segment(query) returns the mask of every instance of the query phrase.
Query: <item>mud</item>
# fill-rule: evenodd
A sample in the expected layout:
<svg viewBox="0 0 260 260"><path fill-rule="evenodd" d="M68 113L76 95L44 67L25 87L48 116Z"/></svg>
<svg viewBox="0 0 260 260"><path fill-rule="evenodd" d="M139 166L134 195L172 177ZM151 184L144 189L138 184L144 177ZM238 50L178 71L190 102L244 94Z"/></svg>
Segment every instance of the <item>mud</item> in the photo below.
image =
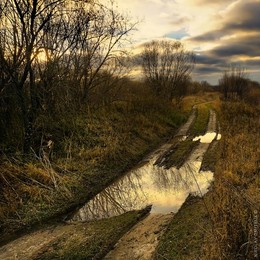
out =
<svg viewBox="0 0 260 260"><path fill-rule="evenodd" d="M186 123L182 126L181 127L177 133L176 136L186 136L192 124L196 118L196 108L193 108L192 112L188 119Z"/></svg>
<svg viewBox="0 0 260 260"><path fill-rule="evenodd" d="M4 246L0 248L0 259L7 260L12 260L16 259L23 260L33 259L36 255L36 253L46 246L53 242L57 240L64 235L65 232L63 224L59 226L52 226L46 229L35 232L32 234L28 234L11 242Z"/></svg>
<svg viewBox="0 0 260 260"><path fill-rule="evenodd" d="M147 260L153 259L153 254L159 242L160 237L164 232L173 216L172 212L171 214L151 214L135 226L119 240L114 249L108 253L104 260L134 260L138 259Z"/></svg>
<svg viewBox="0 0 260 260"><path fill-rule="evenodd" d="M191 163L197 161L202 162L203 158L204 155L207 150L208 149L211 142L218 137L217 130L217 123L216 114L214 111L210 110L210 115L206 134L203 136L196 137L192 140L195 140L193 141L200 140L200 143L192 153L188 159L187 159L186 163Z"/></svg>

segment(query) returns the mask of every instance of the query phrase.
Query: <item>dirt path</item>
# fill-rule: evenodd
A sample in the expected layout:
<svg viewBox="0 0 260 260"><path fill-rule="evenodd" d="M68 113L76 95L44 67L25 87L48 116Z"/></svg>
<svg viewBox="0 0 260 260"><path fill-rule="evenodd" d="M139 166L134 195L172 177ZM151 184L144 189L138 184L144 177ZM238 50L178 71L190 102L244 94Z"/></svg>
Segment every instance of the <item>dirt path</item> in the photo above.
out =
<svg viewBox="0 0 260 260"><path fill-rule="evenodd" d="M127 233L120 239L113 250L104 258L112 260L122 259L127 260L144 259L152 259L153 254L159 242L159 240L173 216L173 213L165 214L159 214L151 213L150 215L137 224ZM35 232L36 233L26 235L16 240L9 243L0 249L0 259L8 260L9 259L32 259L35 257L35 253L40 251L48 245L56 241L63 236L68 234L68 229L71 232L77 232L73 226L61 225L57 226ZM159 148L142 161L145 162L155 162L159 157L164 155L173 145L171 141L170 141ZM183 136L186 136L188 131L196 117L196 111L194 108L186 123L180 128L175 137L179 138ZM216 129L216 114L211 110L207 131L210 132ZM196 149L188 160L195 160L199 157L202 159L205 152L205 147ZM200 144L204 146L209 144Z"/></svg>
<svg viewBox="0 0 260 260"><path fill-rule="evenodd" d="M192 112L188 119L186 123L182 126L181 127L177 133L176 136L186 136L188 131L190 128L192 124L196 118L196 110L197 109L193 108Z"/></svg>
<svg viewBox="0 0 260 260"><path fill-rule="evenodd" d="M172 147L174 143L171 141L167 143L162 145L157 149L151 153L144 159L143 158L142 162L146 162L151 161L155 163L159 158L164 156ZM187 134L192 124L196 118L196 108L193 108L193 109L186 123L180 127L178 131L175 135L175 137L185 137Z"/></svg>
<svg viewBox="0 0 260 260"><path fill-rule="evenodd" d="M160 236L163 234L174 214L169 214L151 214L132 228L129 232L124 235L118 242L113 250L109 252L107 256L103 259L110 260L135 260L137 259L148 260L152 259L153 254L158 244Z"/></svg>
<svg viewBox="0 0 260 260"><path fill-rule="evenodd" d="M53 226L46 229L35 232L32 234L28 234L11 242L4 246L0 248L0 259L7 260L11 260L15 259L24 260L33 259L35 255L35 253L39 251L46 246L54 241L59 239L64 234L64 230L63 225L59 226Z"/></svg>
<svg viewBox="0 0 260 260"><path fill-rule="evenodd" d="M148 260L153 259L153 255L157 246L159 242L160 237L164 232L171 219L173 216L173 214L151 214L139 223L134 227L126 234L121 238L115 247L105 258L107 260L132 260L141 259ZM211 141L207 143L200 143L197 147L187 159L184 165L194 164L198 164L198 172L200 167L203 157L209 146ZM216 130L217 124L216 115L214 111L210 109L210 115L206 134L211 134L216 135ZM195 109L193 111L188 120L179 130L176 136L186 136L188 131L196 117ZM170 144L166 144L159 149L150 158L150 160L157 158L161 156L171 148Z"/></svg>
<svg viewBox="0 0 260 260"><path fill-rule="evenodd" d="M209 120L207 128L207 132L216 132L217 128L217 124L216 113L212 110L210 110L210 113Z"/></svg>
<svg viewBox="0 0 260 260"><path fill-rule="evenodd" d="M203 136L209 136L209 140L207 142L207 137L204 143L204 141L200 143L192 153L188 159L187 159L186 163L195 162L197 162L196 161L201 163L203 159L203 157L208 148L210 144L217 135L217 124L216 113L212 110L210 110L209 123L208 121L207 131L205 135Z"/></svg>

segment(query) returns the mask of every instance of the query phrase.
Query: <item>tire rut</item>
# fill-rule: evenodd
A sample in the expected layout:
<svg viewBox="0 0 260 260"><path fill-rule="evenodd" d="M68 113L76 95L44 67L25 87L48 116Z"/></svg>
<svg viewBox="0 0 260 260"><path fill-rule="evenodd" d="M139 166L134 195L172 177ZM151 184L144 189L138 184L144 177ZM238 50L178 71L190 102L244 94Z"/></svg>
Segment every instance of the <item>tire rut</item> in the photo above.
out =
<svg viewBox="0 0 260 260"><path fill-rule="evenodd" d="M119 240L114 249L110 251L104 259L107 260L133 260L142 259L146 260L153 259L153 255L159 242L161 236L165 231L167 226L170 222L174 214L154 214L152 213L142 221L135 226ZM194 165L198 165L195 169L199 172L203 157L207 150L211 142L209 143L200 143L193 151L184 164L184 168L189 167L194 168ZM210 115L208 124L206 134L212 133L216 133L217 128L217 124L216 113L212 110L210 110ZM181 127L176 136L185 136L196 117L195 111L194 109L187 122ZM158 150L154 157L157 155L157 161L158 159L158 155L162 157L165 153L169 152L170 146L164 145L163 148L165 149Z"/></svg>
<svg viewBox="0 0 260 260"><path fill-rule="evenodd" d="M104 259L107 260L138 260L136 259L148 260L153 259L153 255L156 248L159 242L159 239L166 229L174 214L151 214L143 220L137 224L127 233L119 240L114 249L107 254Z"/></svg>

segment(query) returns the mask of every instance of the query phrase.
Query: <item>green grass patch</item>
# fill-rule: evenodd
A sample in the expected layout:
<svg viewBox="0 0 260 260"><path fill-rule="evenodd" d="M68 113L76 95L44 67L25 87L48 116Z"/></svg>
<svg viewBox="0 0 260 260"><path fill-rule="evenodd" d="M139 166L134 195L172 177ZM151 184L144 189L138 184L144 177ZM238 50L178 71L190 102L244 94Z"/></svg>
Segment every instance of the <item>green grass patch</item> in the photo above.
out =
<svg viewBox="0 0 260 260"><path fill-rule="evenodd" d="M67 225L60 227L60 231L64 234L42 248L41 251L36 253L34 259L44 260L55 259L65 259L69 260L82 259L102 259L112 248L121 236L146 215L149 210L145 209L146 210L128 212L119 216L107 219L82 223L78 223Z"/></svg>
<svg viewBox="0 0 260 260"><path fill-rule="evenodd" d="M156 164L163 165L168 169L174 166L178 168L180 168L184 163L187 159L189 155L190 155L192 151L199 143L199 141L197 141L195 142L190 139L185 140L180 142L178 142L174 145L173 146L169 153L167 153L164 157L163 155L164 160L161 164L159 160Z"/></svg>
<svg viewBox="0 0 260 260"><path fill-rule="evenodd" d="M207 128L207 126L209 118L209 110L206 104L202 106L198 106L197 109L197 115L196 119L194 123L189 131L189 134L192 136L197 136L202 135L206 132Z"/></svg>
<svg viewBox="0 0 260 260"><path fill-rule="evenodd" d="M173 259L180 260L197 259L201 259L202 253L202 246L205 236L205 232L210 228L210 224L207 211L204 204L202 199L198 197L194 197L190 196L185 202L181 208L176 214L173 218L166 231L160 240L155 253L155 259L158 260Z"/></svg>

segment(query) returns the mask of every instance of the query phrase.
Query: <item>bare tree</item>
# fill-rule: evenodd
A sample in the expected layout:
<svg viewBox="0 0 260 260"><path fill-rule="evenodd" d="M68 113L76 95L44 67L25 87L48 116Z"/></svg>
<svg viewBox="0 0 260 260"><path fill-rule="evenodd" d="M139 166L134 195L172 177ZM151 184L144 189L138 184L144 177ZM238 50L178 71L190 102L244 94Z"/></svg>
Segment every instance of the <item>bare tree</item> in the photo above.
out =
<svg viewBox="0 0 260 260"><path fill-rule="evenodd" d="M8 95L16 100L9 107L19 113L23 122L20 127L24 132L24 151L30 151L33 126L40 111L53 111L52 114L56 114L61 110L66 110L71 104L86 104L89 100L90 92L100 87L102 78L107 81L108 77L100 77L105 74L118 73L116 62L120 53L117 48L122 44L129 32L135 28L136 24L118 12L113 1L106 5L100 3L96 0L6 0L1 2L0 9L0 28L1 32L0 39L0 105Z"/></svg>
<svg viewBox="0 0 260 260"><path fill-rule="evenodd" d="M32 132L32 126L36 116L39 103L36 86L35 72L33 68L33 63L38 53L39 49L38 45L44 33L49 22L57 15L59 10L64 6L65 0L48 1L40 0L23 0L8 0L3 3L1 9L0 26L4 32L1 35L0 58L5 75L12 93L17 96L17 100L18 108L22 113L24 131L25 135L24 150L28 152L30 145L30 139Z"/></svg>
<svg viewBox="0 0 260 260"><path fill-rule="evenodd" d="M223 94L225 99L236 99L238 98L243 99L248 90L249 83L248 76L245 69L240 67L241 66L235 66L231 65L229 69L225 71L223 76L222 77L219 81L220 90L221 90Z"/></svg>
<svg viewBox="0 0 260 260"><path fill-rule="evenodd" d="M122 56L125 52L118 51L118 47L125 41L129 39L125 37L135 28L138 22L131 22L131 19L119 13L116 9L113 0L106 6L98 3L94 4L88 12L90 14L87 29L80 32L80 36L82 39L79 46L79 49L76 54L75 65L77 68L78 76L77 74L78 80L81 84L82 92L82 101L87 102L91 91L99 85L100 80L99 73L103 73L109 66L109 71L112 65L118 58L118 56ZM86 10L82 10L80 20L84 19Z"/></svg>
<svg viewBox="0 0 260 260"><path fill-rule="evenodd" d="M151 87L156 95L165 97L171 101L174 97L179 97L183 95L183 91L186 87L186 84L190 77L189 77L194 67L195 61L195 57L193 53L185 50L184 46L178 41L169 41L164 40L160 41L153 41L149 43L144 44L144 49L141 55L142 66L145 76ZM184 88L181 90L182 86Z"/></svg>

